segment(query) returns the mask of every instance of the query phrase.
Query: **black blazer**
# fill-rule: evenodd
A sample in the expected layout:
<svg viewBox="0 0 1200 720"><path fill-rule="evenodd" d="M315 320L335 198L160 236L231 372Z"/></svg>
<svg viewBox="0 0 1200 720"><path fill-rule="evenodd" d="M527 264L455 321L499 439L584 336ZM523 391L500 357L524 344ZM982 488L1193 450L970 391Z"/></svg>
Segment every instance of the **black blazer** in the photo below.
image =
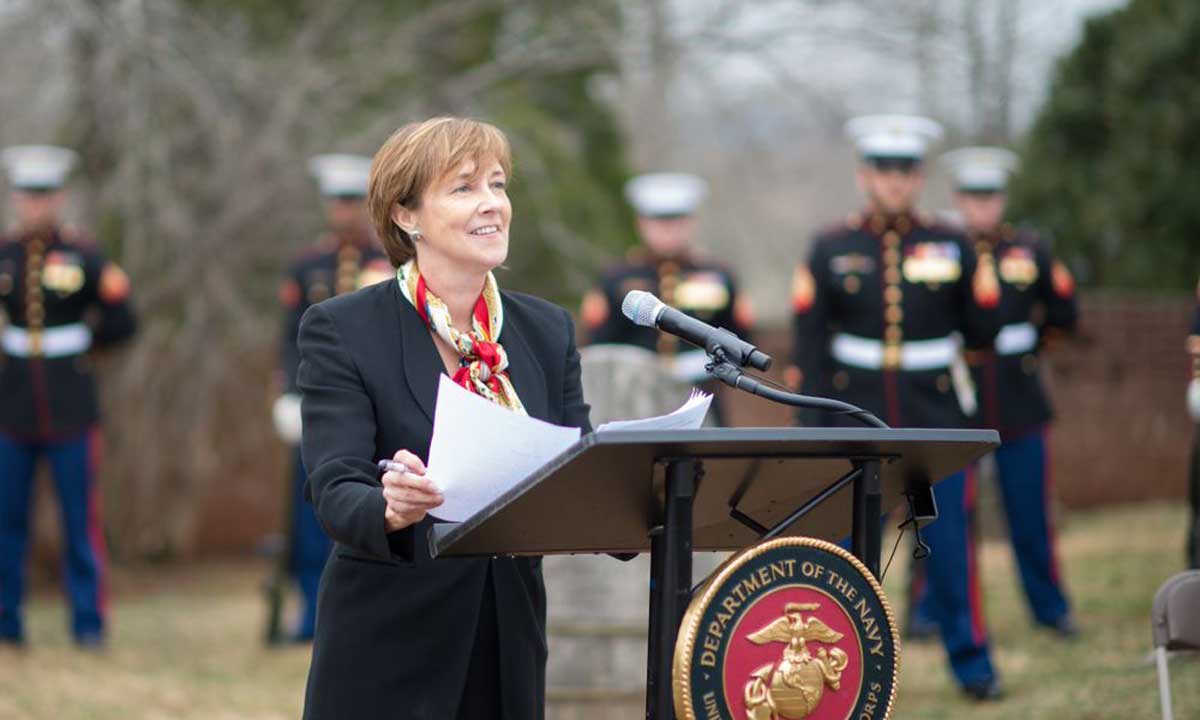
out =
<svg viewBox="0 0 1200 720"><path fill-rule="evenodd" d="M336 544L322 578L312 662L306 694L304 718L454 719L471 658L486 581L494 590L503 717L518 720L544 717L546 599L539 558L430 559L425 537L432 519L393 534L384 532L385 503L374 462L404 448L425 459L429 451L438 379L445 369L425 323L401 293L397 282L390 280L317 304L306 312L300 324L298 385L303 395L303 460L310 473L308 491L321 523ZM504 324L499 340L508 352L510 377L530 416L590 431L571 319L566 310L528 295L503 292Z"/></svg>

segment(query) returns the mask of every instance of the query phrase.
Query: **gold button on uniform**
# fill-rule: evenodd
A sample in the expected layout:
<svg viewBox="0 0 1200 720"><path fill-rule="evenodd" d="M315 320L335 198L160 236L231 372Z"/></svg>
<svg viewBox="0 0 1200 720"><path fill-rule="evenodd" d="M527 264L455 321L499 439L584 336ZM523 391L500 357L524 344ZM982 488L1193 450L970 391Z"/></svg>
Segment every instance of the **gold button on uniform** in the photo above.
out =
<svg viewBox="0 0 1200 720"><path fill-rule="evenodd" d="M884 272L884 281L890 285L897 286L901 281L901 275L899 270L894 267L888 267Z"/></svg>
<svg viewBox="0 0 1200 720"><path fill-rule="evenodd" d="M360 268L360 253L356 247L347 244L342 246L337 253L336 294L343 294L354 291L357 287L357 279Z"/></svg>
<svg viewBox="0 0 1200 720"><path fill-rule="evenodd" d="M902 339L903 333L900 327L896 325L889 325L885 328L884 337L885 341L890 344L898 344Z"/></svg>
<svg viewBox="0 0 1200 720"><path fill-rule="evenodd" d="M894 370L900 368L901 360L901 347L897 344L888 344L884 346L883 363L884 369Z"/></svg>
<svg viewBox="0 0 1200 720"><path fill-rule="evenodd" d="M855 294L860 290L861 282L858 276L854 275L847 275L842 283L845 291L850 294Z"/></svg>
<svg viewBox="0 0 1200 720"><path fill-rule="evenodd" d="M902 296L902 291L897 285L891 284L886 287L884 291L884 299L888 304L897 305L901 302Z"/></svg>
<svg viewBox="0 0 1200 720"><path fill-rule="evenodd" d="M945 374L939 374L936 379L936 386L940 393L947 393L950 389L951 384L950 377Z"/></svg>
<svg viewBox="0 0 1200 720"><path fill-rule="evenodd" d="M894 266L898 264L900 260L900 255L899 250L893 247L891 248L886 248L883 252L883 260L886 265L890 266Z"/></svg>
<svg viewBox="0 0 1200 720"><path fill-rule="evenodd" d="M886 247L890 248L898 246L900 242L900 235L894 230L888 230L883 237L883 241Z"/></svg>
<svg viewBox="0 0 1200 720"><path fill-rule="evenodd" d="M674 293L679 283L678 275L673 272L661 275L659 281L659 288L662 301L669 305L674 303Z"/></svg>
<svg viewBox="0 0 1200 720"><path fill-rule="evenodd" d="M903 312L899 306L895 305L889 305L885 310L884 316L885 320L888 324L897 325L903 320Z"/></svg>

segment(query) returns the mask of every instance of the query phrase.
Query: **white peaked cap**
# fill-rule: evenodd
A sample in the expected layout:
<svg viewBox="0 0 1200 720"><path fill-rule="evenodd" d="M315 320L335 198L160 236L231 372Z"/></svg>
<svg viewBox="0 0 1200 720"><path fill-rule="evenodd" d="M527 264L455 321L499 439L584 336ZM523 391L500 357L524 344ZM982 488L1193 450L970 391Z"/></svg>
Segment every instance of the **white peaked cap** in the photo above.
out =
<svg viewBox="0 0 1200 720"><path fill-rule="evenodd" d="M635 176L625 186L625 196L639 216L648 217L664 217L690 215L694 213L707 194L707 183L701 178L694 175L682 173L652 173Z"/></svg>
<svg viewBox="0 0 1200 720"><path fill-rule="evenodd" d="M359 155L347 154L323 154L312 157L308 164L310 172L317 181L321 195L328 197L350 196L355 197L366 197L368 189L371 158Z"/></svg>
<svg viewBox="0 0 1200 720"><path fill-rule="evenodd" d="M940 140L943 135L942 125L933 120L922 116L891 114L854 117L845 124L845 133L855 144L862 157L892 157L922 159L926 153L928 146Z"/></svg>
<svg viewBox="0 0 1200 720"><path fill-rule="evenodd" d="M0 152L0 161L8 175L11 184L15 189L30 190L54 190L63 186L69 173L77 161L78 155L72 150L62 147L46 145L23 145L7 147Z"/></svg>
<svg viewBox="0 0 1200 720"><path fill-rule="evenodd" d="M1005 189L1009 177L1019 165L1019 157L1013 152L1004 148L979 146L961 148L945 154L939 159L953 176L957 187L962 190L973 190L997 191Z"/></svg>

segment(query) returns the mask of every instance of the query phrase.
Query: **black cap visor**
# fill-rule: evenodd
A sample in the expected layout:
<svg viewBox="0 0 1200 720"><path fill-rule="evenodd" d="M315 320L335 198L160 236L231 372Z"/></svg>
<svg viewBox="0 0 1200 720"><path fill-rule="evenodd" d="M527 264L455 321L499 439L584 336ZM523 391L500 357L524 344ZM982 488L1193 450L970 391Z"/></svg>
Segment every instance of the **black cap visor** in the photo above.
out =
<svg viewBox="0 0 1200 720"><path fill-rule="evenodd" d="M882 172L895 171L905 173L910 173L919 170L922 164L922 158L914 156L902 156L864 155L862 161L876 170Z"/></svg>

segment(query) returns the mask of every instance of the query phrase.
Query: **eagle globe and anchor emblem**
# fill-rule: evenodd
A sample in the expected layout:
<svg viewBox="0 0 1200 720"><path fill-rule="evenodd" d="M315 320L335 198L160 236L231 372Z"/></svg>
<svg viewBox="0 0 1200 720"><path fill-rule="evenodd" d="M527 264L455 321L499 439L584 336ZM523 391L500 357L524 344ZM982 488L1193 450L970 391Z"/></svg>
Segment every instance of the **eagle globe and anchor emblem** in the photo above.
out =
<svg viewBox="0 0 1200 720"><path fill-rule="evenodd" d="M803 618L802 612L820 609L820 603L787 603L784 616L747 637L756 644L786 643L779 662L765 665L754 671L744 690L747 720L774 720L778 718L801 720L809 715L820 703L826 685L835 690L839 689L841 677L849 662L848 654L836 647L819 649L815 658L808 649L808 642L835 643L843 638L843 633L835 632L817 617Z"/></svg>
<svg viewBox="0 0 1200 720"><path fill-rule="evenodd" d="M786 537L763 542L731 557L697 590L685 614L676 644L673 680L676 715L683 720L888 720L894 700L898 674L899 638L893 616L879 583L859 560L839 546L816 538Z"/></svg>

